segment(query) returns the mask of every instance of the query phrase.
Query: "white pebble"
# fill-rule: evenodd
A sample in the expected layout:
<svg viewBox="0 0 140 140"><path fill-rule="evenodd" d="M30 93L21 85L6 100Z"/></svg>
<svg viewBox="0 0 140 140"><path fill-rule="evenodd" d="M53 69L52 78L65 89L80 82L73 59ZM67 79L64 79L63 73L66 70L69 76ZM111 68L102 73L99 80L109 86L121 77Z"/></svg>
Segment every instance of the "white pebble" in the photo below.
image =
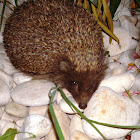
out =
<svg viewBox="0 0 140 140"><path fill-rule="evenodd" d="M30 76L25 75L24 73L18 72L19 73L14 73L13 78L14 81L17 85L22 83L25 82L32 80L32 77Z"/></svg>
<svg viewBox="0 0 140 140"><path fill-rule="evenodd" d="M14 82L11 76L10 76L6 73L0 69L0 79L6 83L9 87L11 90L12 86L13 88Z"/></svg>
<svg viewBox="0 0 140 140"><path fill-rule="evenodd" d="M124 29L120 27L115 27L114 29L114 33L118 38L120 42L120 47L118 44L115 40L112 40L111 45L109 42L109 36L107 34L103 33L103 40L106 51L109 51L110 56L115 56L129 49L130 47L131 41L132 39L129 33L129 32Z"/></svg>
<svg viewBox="0 0 140 140"><path fill-rule="evenodd" d="M22 132L28 132L33 134L37 136L38 137L42 137L46 135L50 130L51 126L51 123L49 119L40 115L31 115L29 116L25 119L25 120L23 125L19 131ZM18 134L18 136L19 140L23 140L24 138L28 138L32 136L33 135L31 135L27 133L22 133Z"/></svg>
<svg viewBox="0 0 140 140"><path fill-rule="evenodd" d="M2 130L7 123L9 123L9 121L5 120L0 120L0 129L1 127L0 135L2 132Z"/></svg>
<svg viewBox="0 0 140 140"><path fill-rule="evenodd" d="M139 36L140 32L140 31L135 25L137 21L137 19L135 17L123 16L120 18L121 22L121 27L125 29L130 33L131 37L135 37L134 38L139 40L140 38L140 34Z"/></svg>
<svg viewBox="0 0 140 140"><path fill-rule="evenodd" d="M139 42L136 48L136 52L140 57L140 42Z"/></svg>
<svg viewBox="0 0 140 140"><path fill-rule="evenodd" d="M11 116L4 111L2 115L1 120L6 120L12 122L16 122L19 118L12 116Z"/></svg>
<svg viewBox="0 0 140 140"><path fill-rule="evenodd" d="M133 95L132 97L134 101L140 105L140 95Z"/></svg>
<svg viewBox="0 0 140 140"><path fill-rule="evenodd" d="M126 97L119 95L109 88L105 87L100 87L95 93L90 100L87 105L87 107L84 112L84 115L88 118L99 122L117 125L126 125L124 126L131 125L137 125L139 120L139 105L130 99ZM129 132L132 130L128 129L121 129L108 127L106 126L98 125L94 123L94 124L103 134L107 139L112 139L119 138L124 136ZM98 132L89 124L84 120L83 121L83 128L86 134L90 137L94 139L100 139L102 138Z"/></svg>
<svg viewBox="0 0 140 140"><path fill-rule="evenodd" d="M135 78L135 82L131 89L130 88L130 92L139 91L140 91L140 74L137 74L136 72Z"/></svg>
<svg viewBox="0 0 140 140"><path fill-rule="evenodd" d="M110 88L115 91L115 92L120 93L124 92L125 90L129 90L133 85L135 81L135 77L130 73L125 73L118 75L114 75L110 77L103 80L100 84L100 86L105 86Z"/></svg>
<svg viewBox="0 0 140 140"><path fill-rule="evenodd" d="M135 61L135 59L134 59L132 54L134 53L131 51L125 51L125 52L121 54L117 61L124 65L127 69L128 65L128 64L136 62Z"/></svg>
<svg viewBox="0 0 140 140"><path fill-rule="evenodd" d="M15 123L10 122L6 122L6 123L3 128L2 132L2 136L9 128L17 129L17 127Z"/></svg>
<svg viewBox="0 0 140 140"><path fill-rule="evenodd" d="M29 112L29 108L25 106L18 104L12 101L10 102L7 104L6 103L5 110L7 113L8 114L12 116L21 118L22 117L26 117L27 116Z"/></svg>
<svg viewBox="0 0 140 140"><path fill-rule="evenodd" d="M34 107L30 107L29 111L29 115L36 114L43 116L45 116L46 112L48 108L48 106L46 105L44 106Z"/></svg>
<svg viewBox="0 0 140 140"><path fill-rule="evenodd" d="M49 132L45 137L45 140L58 140L57 137L56 131L55 128L51 127L50 131Z"/></svg>
<svg viewBox="0 0 140 140"><path fill-rule="evenodd" d="M112 62L116 62L117 60L120 56L120 54L117 54L119 55L113 56L108 57L108 62L111 63Z"/></svg>
<svg viewBox="0 0 140 140"><path fill-rule="evenodd" d="M10 100L10 90L7 84L1 80L0 81L0 106L3 106L7 104Z"/></svg>
<svg viewBox="0 0 140 140"><path fill-rule="evenodd" d="M36 138L26 138L24 139L22 140L42 140L44 139Z"/></svg>
<svg viewBox="0 0 140 140"><path fill-rule="evenodd" d="M82 132L77 130L78 131L76 131L70 136L70 140L94 140L90 138L86 135L86 134Z"/></svg>
<svg viewBox="0 0 140 140"><path fill-rule="evenodd" d="M75 131L79 131L84 133L82 125L82 121L80 117L78 115L74 115L72 119L71 120L70 125L69 129L70 127L70 135L72 135Z"/></svg>
<svg viewBox="0 0 140 140"><path fill-rule="evenodd" d="M131 136L131 140L140 140L140 131L138 130L134 130L136 131L132 132Z"/></svg>
<svg viewBox="0 0 140 140"><path fill-rule="evenodd" d="M0 119L3 113L3 111L0 106Z"/></svg>
<svg viewBox="0 0 140 140"><path fill-rule="evenodd" d="M40 139L41 138L26 138L22 140L44 140L44 138Z"/></svg>
<svg viewBox="0 0 140 140"><path fill-rule="evenodd" d="M73 109L71 109L71 107L66 103L64 99L61 99L60 103L59 101L59 106L63 112L67 113L71 113L69 114L73 113L72 114L75 113ZM78 103L74 100L73 96L68 96L67 98L81 111L83 111L83 109L81 109L78 107Z"/></svg>
<svg viewBox="0 0 140 140"><path fill-rule="evenodd" d="M16 121L16 125L21 128L23 126L24 120L26 118L21 118Z"/></svg>
<svg viewBox="0 0 140 140"><path fill-rule="evenodd" d="M139 58L135 60L135 64L140 70L140 58Z"/></svg>
<svg viewBox="0 0 140 140"><path fill-rule="evenodd" d="M119 19L120 17L124 15L131 16L131 13L128 7L127 7L123 4L121 2L118 8L115 13L113 20L115 21Z"/></svg>
<svg viewBox="0 0 140 140"><path fill-rule="evenodd" d="M131 44L130 46L132 46L128 49L134 51L135 51L136 48L139 43L138 41L133 38L132 37Z"/></svg>
<svg viewBox="0 0 140 140"><path fill-rule="evenodd" d="M45 80L30 80L32 81L25 82L18 85L14 88L11 94L12 99L17 103L27 106L40 106L44 105L49 104L50 100L49 95L48 95L51 88L56 86L51 82L49 82Z"/></svg>
<svg viewBox="0 0 140 140"><path fill-rule="evenodd" d="M12 64L6 54L0 54L0 69L1 69L9 75L13 75L14 73L18 71Z"/></svg>
<svg viewBox="0 0 140 140"><path fill-rule="evenodd" d="M2 43L0 43L0 53L5 53L5 51L4 44Z"/></svg>
<svg viewBox="0 0 140 140"><path fill-rule="evenodd" d="M115 75L122 74L127 71L126 70L126 69L124 65L117 62L111 62L113 63L109 63L108 67L111 69L112 75Z"/></svg>

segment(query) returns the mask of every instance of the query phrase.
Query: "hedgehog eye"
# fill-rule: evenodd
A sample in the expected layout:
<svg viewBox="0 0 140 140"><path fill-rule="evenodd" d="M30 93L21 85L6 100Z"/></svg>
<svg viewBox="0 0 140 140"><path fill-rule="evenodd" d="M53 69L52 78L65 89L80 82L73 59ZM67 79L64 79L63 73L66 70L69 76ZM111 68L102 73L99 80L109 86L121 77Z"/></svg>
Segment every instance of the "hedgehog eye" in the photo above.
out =
<svg viewBox="0 0 140 140"><path fill-rule="evenodd" d="M78 92L78 85L76 81L71 81L71 88L76 92Z"/></svg>
<svg viewBox="0 0 140 140"><path fill-rule="evenodd" d="M71 85L74 86L77 84L75 81L71 81Z"/></svg>

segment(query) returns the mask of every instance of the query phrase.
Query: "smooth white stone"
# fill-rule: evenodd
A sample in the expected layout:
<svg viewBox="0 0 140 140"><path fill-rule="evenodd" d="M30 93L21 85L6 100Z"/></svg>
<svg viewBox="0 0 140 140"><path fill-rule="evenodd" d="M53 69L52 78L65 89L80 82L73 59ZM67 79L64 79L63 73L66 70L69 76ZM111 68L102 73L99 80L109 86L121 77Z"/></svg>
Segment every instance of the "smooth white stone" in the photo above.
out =
<svg viewBox="0 0 140 140"><path fill-rule="evenodd" d="M0 106L0 119L2 117L3 111Z"/></svg>
<svg viewBox="0 0 140 140"><path fill-rule="evenodd" d="M126 139L123 137L115 139L111 139L113 140L129 140L127 139Z"/></svg>
<svg viewBox="0 0 140 140"><path fill-rule="evenodd" d="M140 95L133 95L132 97L134 101L140 105Z"/></svg>
<svg viewBox="0 0 140 140"><path fill-rule="evenodd" d="M16 69L15 68L11 63L9 59L6 54L2 54L1 52L0 57L0 69L1 69L7 73L8 75L12 75L19 70Z"/></svg>
<svg viewBox="0 0 140 140"><path fill-rule="evenodd" d="M72 135L75 131L79 131L84 133L84 131L82 125L82 121L79 115L74 115L72 119L71 120L69 128L70 130L70 135Z"/></svg>
<svg viewBox="0 0 140 140"><path fill-rule="evenodd" d="M7 122L4 126L2 132L2 136L9 128L18 129L18 128L15 123L9 122Z"/></svg>
<svg viewBox="0 0 140 140"><path fill-rule="evenodd" d="M24 73L18 72L19 73L14 73L13 78L14 82L18 85L24 82L26 82L32 80L32 77L30 76L25 75Z"/></svg>
<svg viewBox="0 0 140 140"><path fill-rule="evenodd" d="M1 33L0 31L0 43L4 42L3 41L2 31Z"/></svg>
<svg viewBox="0 0 140 140"><path fill-rule="evenodd" d="M57 119L60 126L65 140L69 140L69 125L70 121L67 115L63 112L61 110L58 106L58 104L57 106L54 102L53 107L54 111ZM45 140L57 140L57 138L56 138L54 130L52 129L45 138L47 139Z"/></svg>
<svg viewBox="0 0 140 140"><path fill-rule="evenodd" d="M113 63L109 63L108 67L111 69L112 75L124 74L122 73L126 72L126 69L124 65L119 63L120 62L111 62Z"/></svg>
<svg viewBox="0 0 140 140"><path fill-rule="evenodd" d="M60 92L58 92L58 95L56 101L58 105L61 100L62 99L63 99ZM68 90L64 89L62 89L66 97L72 96L70 92Z"/></svg>
<svg viewBox="0 0 140 140"><path fill-rule="evenodd" d="M58 140L56 134L56 132L55 128L51 127L50 131L49 132L45 137L45 140Z"/></svg>
<svg viewBox="0 0 140 140"><path fill-rule="evenodd" d="M135 64L140 70L140 58L139 58L135 60Z"/></svg>
<svg viewBox="0 0 140 140"><path fill-rule="evenodd" d="M37 138L26 138L22 140L43 140L44 138L43 139Z"/></svg>
<svg viewBox="0 0 140 140"><path fill-rule="evenodd" d="M60 108L63 112L72 114L75 113L74 110L72 110L70 106L66 103L64 99L61 99L60 103L59 101L59 106ZM74 100L73 96L68 96L67 98L78 108L82 113L83 109L81 109L77 106L79 106L75 100Z"/></svg>
<svg viewBox="0 0 140 140"><path fill-rule="evenodd" d="M48 106L46 105L44 106L34 107L30 107L29 111L29 115L36 114L43 116L45 116L47 109L48 111Z"/></svg>
<svg viewBox="0 0 140 140"><path fill-rule="evenodd" d="M109 88L105 87L100 87L93 95L89 102L88 101L87 107L84 111L84 115L88 118L99 122L117 125L125 125L123 126L132 125L137 125L139 121L139 105L132 100L126 97L119 95ZM113 128L96 124L94 122L94 124L103 134L107 139L112 139L119 138L125 136L128 132L132 131L128 129L123 129ZM102 139L102 138L98 132L89 124L84 120L83 121L83 128L85 132L90 138L97 139Z"/></svg>
<svg viewBox="0 0 140 140"><path fill-rule="evenodd" d="M3 135L9 128L18 129L15 124L7 121L2 120L2 122L0 119L0 135ZM17 138L17 134L14 139L15 140L19 140ZM1 122L3 126L1 129ZM6 139L5 138L5 140L6 140ZM10 139L9 138L9 140L10 140Z"/></svg>
<svg viewBox="0 0 140 140"><path fill-rule="evenodd" d="M134 59L132 54L134 53L131 51L126 51L124 52L120 55L120 56L117 61L124 65L127 69L128 65L128 64L136 62L135 61L135 59Z"/></svg>
<svg viewBox="0 0 140 140"><path fill-rule="evenodd" d="M114 75L110 77L103 80L100 84L100 86L105 86L110 88L115 91L115 92L120 93L124 92L125 90L129 90L133 85L135 81L135 77L130 73L125 73L118 75Z"/></svg>
<svg viewBox="0 0 140 140"><path fill-rule="evenodd" d="M136 52L140 57L140 42L139 42L136 48Z"/></svg>
<svg viewBox="0 0 140 140"><path fill-rule="evenodd" d="M123 15L123 17L122 15L119 19L121 23L122 22L126 20L131 23L131 24L136 25L138 20L136 17L132 16ZM124 26L125 26L125 25L124 24Z"/></svg>
<svg viewBox="0 0 140 140"><path fill-rule="evenodd" d="M113 21L113 27L120 27L120 22L117 21Z"/></svg>
<svg viewBox="0 0 140 140"><path fill-rule="evenodd" d="M28 132L33 134L37 136L38 137L42 137L46 135L50 130L51 126L51 123L49 119L40 115L31 115L29 116L25 119L24 124L19 131L22 132ZM19 140L22 140L26 138L30 138L31 136L30 134L26 133L22 133L18 134L18 136Z"/></svg>
<svg viewBox="0 0 140 140"><path fill-rule="evenodd" d="M5 51L4 44L2 43L0 43L0 53L5 53Z"/></svg>
<svg viewBox="0 0 140 140"><path fill-rule="evenodd" d="M140 92L140 74L138 74L136 73L135 79L135 83L134 84L130 90L130 92L138 91L139 90ZM133 73L133 75L134 75L134 74Z"/></svg>
<svg viewBox="0 0 140 140"><path fill-rule="evenodd" d="M113 21L114 20L115 21L119 19L120 17L124 15L131 16L131 13L128 7L127 7L121 3L120 4L114 15Z"/></svg>
<svg viewBox="0 0 140 140"><path fill-rule="evenodd" d="M136 15L133 16L136 17L140 22L140 14L136 14Z"/></svg>
<svg viewBox="0 0 140 140"><path fill-rule="evenodd" d="M134 0L121 0L121 4L125 5L126 7L130 8L130 6L133 1Z"/></svg>
<svg viewBox="0 0 140 140"><path fill-rule="evenodd" d="M140 140L140 131L139 130L135 130L137 131L132 132L131 136L131 140Z"/></svg>
<svg viewBox="0 0 140 140"><path fill-rule="evenodd" d="M0 80L0 106L3 106L7 104L10 100L10 90L8 86L4 81Z"/></svg>
<svg viewBox="0 0 140 140"><path fill-rule="evenodd" d="M78 131L76 131L70 136L70 140L94 140L90 138L86 135L86 134L82 132L77 130Z"/></svg>
<svg viewBox="0 0 140 140"><path fill-rule="evenodd" d="M2 135L2 129L3 129L5 125L9 123L10 122L6 120L2 120L1 118L0 123L1 133Z"/></svg>
<svg viewBox="0 0 140 140"><path fill-rule="evenodd" d="M18 104L12 101L10 102L7 104L6 103L5 110L7 113L8 114L12 116L21 118L22 117L26 117L29 113L29 108L25 106Z"/></svg>
<svg viewBox="0 0 140 140"><path fill-rule="evenodd" d="M137 28L140 29L140 20L139 20L136 25Z"/></svg>
<svg viewBox="0 0 140 140"><path fill-rule="evenodd" d="M130 46L132 46L128 49L130 50L135 51L137 46L139 42L133 38L132 38Z"/></svg>
<svg viewBox="0 0 140 140"><path fill-rule="evenodd" d="M40 106L44 105L49 104L50 100L49 95L48 95L51 88L56 86L51 82L49 82L45 80L33 80L31 81L25 82L18 85L14 88L11 94L12 99L17 103L27 106Z"/></svg>
<svg viewBox="0 0 140 140"><path fill-rule="evenodd" d="M140 31L135 25L137 21L138 20L134 17L130 18L132 17L126 16L122 16L120 19L121 23L121 27L125 29L130 33L131 37L134 37L136 39L140 39L140 34L139 36L140 32Z"/></svg>
<svg viewBox="0 0 140 140"><path fill-rule="evenodd" d="M108 67L106 71L105 78L108 78L112 76L112 70Z"/></svg>
<svg viewBox="0 0 140 140"><path fill-rule="evenodd" d="M120 56L120 54L119 54L115 56L112 56L108 57L108 63L117 62L117 60Z"/></svg>
<svg viewBox="0 0 140 140"><path fill-rule="evenodd" d="M24 120L26 118L20 118L22 119L18 119L16 122L16 125L20 128L23 126Z"/></svg>
<svg viewBox="0 0 140 140"><path fill-rule="evenodd" d="M19 120L19 118L12 116L11 116L4 111L2 115L1 120L6 120L10 122L17 122L15 121Z"/></svg>
<svg viewBox="0 0 140 140"><path fill-rule="evenodd" d="M120 47L118 44L115 40L112 40L111 45L109 42L109 36L107 34L103 33L103 40L106 52L107 51L109 51L110 56L114 56L119 54L129 49L130 47L131 41L132 39L129 33L129 32L124 29L120 27L115 27L114 29L114 33L118 38L120 42Z"/></svg>
<svg viewBox="0 0 140 140"><path fill-rule="evenodd" d="M14 86L14 82L11 76L10 76L6 73L0 69L0 79L6 83L9 87L10 89Z"/></svg>

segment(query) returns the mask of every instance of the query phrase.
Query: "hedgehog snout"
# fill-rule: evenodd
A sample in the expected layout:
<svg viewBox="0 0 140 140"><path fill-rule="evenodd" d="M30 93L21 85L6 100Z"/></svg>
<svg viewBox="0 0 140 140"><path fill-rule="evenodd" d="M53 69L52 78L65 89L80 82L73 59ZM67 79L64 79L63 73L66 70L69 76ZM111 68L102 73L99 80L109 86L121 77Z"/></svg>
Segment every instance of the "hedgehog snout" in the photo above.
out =
<svg viewBox="0 0 140 140"><path fill-rule="evenodd" d="M79 108L81 109L85 109L87 106L87 104L81 102L80 104L79 102Z"/></svg>

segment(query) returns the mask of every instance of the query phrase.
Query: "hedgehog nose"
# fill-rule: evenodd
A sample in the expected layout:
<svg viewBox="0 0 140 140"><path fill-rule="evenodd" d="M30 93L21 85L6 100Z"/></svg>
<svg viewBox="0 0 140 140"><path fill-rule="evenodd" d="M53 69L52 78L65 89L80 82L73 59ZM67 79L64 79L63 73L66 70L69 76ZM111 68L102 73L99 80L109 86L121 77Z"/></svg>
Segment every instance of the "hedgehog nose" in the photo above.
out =
<svg viewBox="0 0 140 140"><path fill-rule="evenodd" d="M80 109L85 109L87 106L88 105L84 103L80 103L79 106Z"/></svg>

